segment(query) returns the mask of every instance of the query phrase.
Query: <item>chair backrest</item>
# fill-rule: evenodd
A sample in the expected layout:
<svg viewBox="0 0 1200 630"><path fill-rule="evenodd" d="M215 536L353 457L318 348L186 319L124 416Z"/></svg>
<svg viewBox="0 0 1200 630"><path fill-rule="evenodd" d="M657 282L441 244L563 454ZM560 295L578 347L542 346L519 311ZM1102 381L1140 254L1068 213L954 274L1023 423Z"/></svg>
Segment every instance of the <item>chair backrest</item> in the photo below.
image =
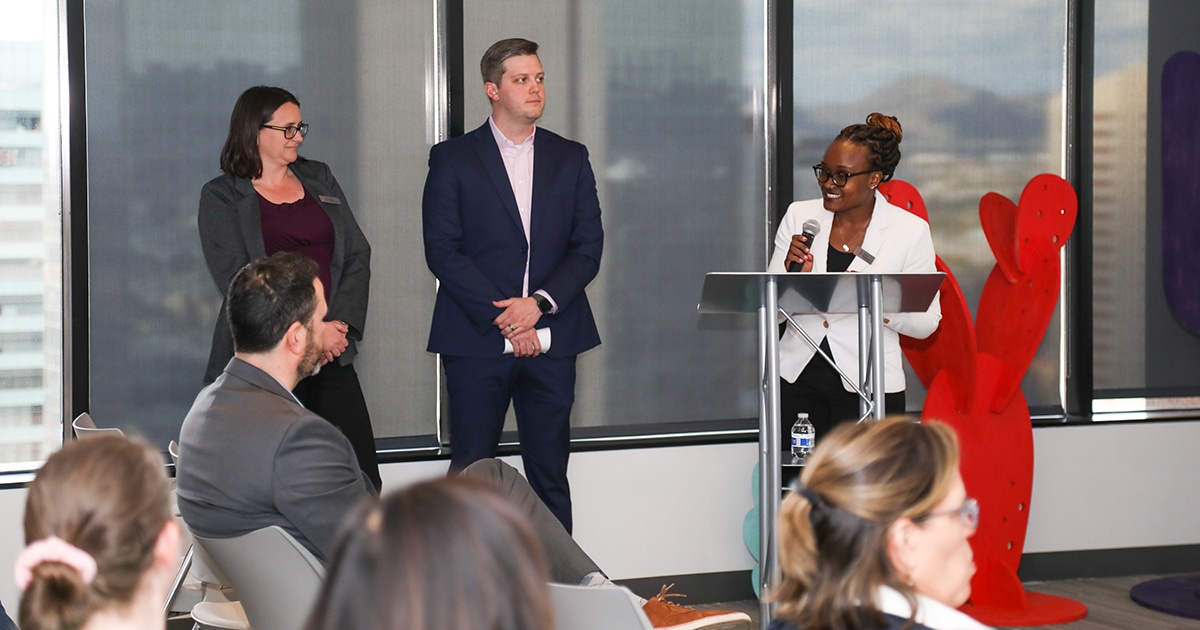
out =
<svg viewBox="0 0 1200 630"><path fill-rule="evenodd" d="M215 567L215 563L202 548L195 544L190 531L179 512L175 493L178 487L172 479L172 491L173 513L181 529L182 538L188 545L187 550L182 558L176 577L166 600L165 608L169 610L183 586L185 578L189 576L201 584L203 596L206 600L211 586L218 591L230 583ZM178 466L179 446L176 440L171 440L167 449L173 464Z"/></svg>
<svg viewBox="0 0 1200 630"><path fill-rule="evenodd" d="M89 437L94 437L107 434L111 434L124 435L122 430L115 428L98 428L90 416L89 412L83 412L76 417L72 424L73 431L77 439L81 439Z"/></svg>
<svg viewBox="0 0 1200 630"><path fill-rule="evenodd" d="M275 525L234 538L218 539L193 535L195 544L207 554L214 564L213 569L229 579L226 583L233 587L254 630L292 630L303 627L325 575L325 568L315 557L284 530Z"/></svg>
<svg viewBox="0 0 1200 630"><path fill-rule="evenodd" d="M622 587L594 587L572 586L551 583L550 590L555 617L555 630L652 630L651 624L628 590Z"/></svg>

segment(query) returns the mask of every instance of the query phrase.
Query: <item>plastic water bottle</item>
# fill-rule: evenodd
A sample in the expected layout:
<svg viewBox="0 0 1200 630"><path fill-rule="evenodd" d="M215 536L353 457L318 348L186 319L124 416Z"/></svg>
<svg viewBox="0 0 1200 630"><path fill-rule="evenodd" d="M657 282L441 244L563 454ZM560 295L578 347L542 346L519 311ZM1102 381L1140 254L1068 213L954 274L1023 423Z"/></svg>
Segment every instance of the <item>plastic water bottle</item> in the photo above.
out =
<svg viewBox="0 0 1200 630"><path fill-rule="evenodd" d="M815 429L810 421L807 413L797 413L797 419L791 429L792 465L804 465L808 456L812 453L816 440Z"/></svg>

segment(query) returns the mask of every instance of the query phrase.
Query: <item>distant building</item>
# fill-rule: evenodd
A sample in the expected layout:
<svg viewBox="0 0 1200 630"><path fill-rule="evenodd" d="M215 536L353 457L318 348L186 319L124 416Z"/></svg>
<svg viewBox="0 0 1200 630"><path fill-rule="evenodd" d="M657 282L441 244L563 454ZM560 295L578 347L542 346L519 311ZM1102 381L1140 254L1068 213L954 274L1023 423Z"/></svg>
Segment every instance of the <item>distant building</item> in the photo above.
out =
<svg viewBox="0 0 1200 630"><path fill-rule="evenodd" d="M46 136L43 132L43 45L41 41L0 42L0 465L41 460L60 443L58 371L48 379L45 368L51 358L59 365L59 356L47 357L44 339L47 330L60 330L59 308L46 309L47 274L57 276L57 256L46 255L58 248L59 232L56 226L49 237L44 226L60 214L57 202L54 208L45 207L58 196L42 194L47 184ZM58 280L51 289L57 291Z"/></svg>

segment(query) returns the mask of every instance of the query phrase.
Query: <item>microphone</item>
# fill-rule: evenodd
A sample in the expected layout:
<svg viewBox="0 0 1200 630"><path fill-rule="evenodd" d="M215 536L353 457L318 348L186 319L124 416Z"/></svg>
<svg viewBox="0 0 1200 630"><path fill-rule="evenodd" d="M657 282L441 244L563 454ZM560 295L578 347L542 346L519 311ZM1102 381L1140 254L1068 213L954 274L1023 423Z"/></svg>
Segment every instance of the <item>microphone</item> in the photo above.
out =
<svg viewBox="0 0 1200 630"><path fill-rule="evenodd" d="M821 230L819 223L813 219L809 219L802 224L802 236L804 237L806 245L811 249L815 237ZM800 262L794 261L788 265L787 272L801 272L803 266Z"/></svg>

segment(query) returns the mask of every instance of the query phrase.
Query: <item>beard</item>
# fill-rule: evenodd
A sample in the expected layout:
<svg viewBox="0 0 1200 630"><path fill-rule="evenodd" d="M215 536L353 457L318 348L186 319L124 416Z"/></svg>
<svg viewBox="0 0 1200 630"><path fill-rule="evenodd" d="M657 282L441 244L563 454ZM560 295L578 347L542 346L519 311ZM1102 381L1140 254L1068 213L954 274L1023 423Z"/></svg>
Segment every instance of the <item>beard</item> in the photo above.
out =
<svg viewBox="0 0 1200 630"><path fill-rule="evenodd" d="M304 356L297 367L297 372L298 380L302 380L307 377L316 375L320 371L323 349L320 343L316 341L310 328L308 338L308 342Z"/></svg>

